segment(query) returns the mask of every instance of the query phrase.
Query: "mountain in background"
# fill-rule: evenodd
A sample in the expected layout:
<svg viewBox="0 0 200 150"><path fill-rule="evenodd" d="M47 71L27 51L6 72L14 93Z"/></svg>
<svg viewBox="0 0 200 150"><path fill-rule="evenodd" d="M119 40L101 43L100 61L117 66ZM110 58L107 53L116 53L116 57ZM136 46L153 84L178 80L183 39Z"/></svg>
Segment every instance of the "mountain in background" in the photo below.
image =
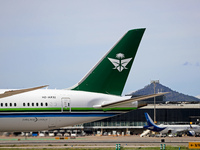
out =
<svg viewBox="0 0 200 150"><path fill-rule="evenodd" d="M164 100L167 101L178 101L187 102L200 101L200 99L199 99L195 97L183 94L176 91L174 91L171 89L159 83L154 84L157 86L155 88L156 93L161 92L169 92L166 96ZM153 83L152 83L148 85L144 87L145 88L139 90L135 92L133 92L130 94L127 95L144 95L153 94L154 92L154 85Z"/></svg>

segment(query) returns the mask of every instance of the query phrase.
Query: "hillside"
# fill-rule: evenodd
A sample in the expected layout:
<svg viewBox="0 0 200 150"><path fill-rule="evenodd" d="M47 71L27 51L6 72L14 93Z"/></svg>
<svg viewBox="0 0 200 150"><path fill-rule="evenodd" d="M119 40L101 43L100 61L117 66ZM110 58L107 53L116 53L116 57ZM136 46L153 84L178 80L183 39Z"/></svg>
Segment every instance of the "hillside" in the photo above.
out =
<svg viewBox="0 0 200 150"><path fill-rule="evenodd" d="M161 84L157 83L156 84L156 90L155 88L156 93L159 92L171 92L167 94L166 93L166 98L163 100L168 101L178 101L187 102L200 101L200 99L199 99L195 97L183 94L173 90ZM144 87L144 88L139 90L135 92L132 92L131 95L144 95L153 94L154 92L154 84L152 84L154 83L150 84Z"/></svg>
<svg viewBox="0 0 200 150"><path fill-rule="evenodd" d="M199 95L197 96L195 97L199 99L200 99L200 95Z"/></svg>

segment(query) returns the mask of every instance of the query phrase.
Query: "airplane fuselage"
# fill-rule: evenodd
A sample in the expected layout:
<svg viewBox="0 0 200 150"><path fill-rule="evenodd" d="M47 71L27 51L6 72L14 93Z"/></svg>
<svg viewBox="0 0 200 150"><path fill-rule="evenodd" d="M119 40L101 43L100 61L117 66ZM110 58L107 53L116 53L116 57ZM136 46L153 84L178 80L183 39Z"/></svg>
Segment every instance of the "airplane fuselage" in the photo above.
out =
<svg viewBox="0 0 200 150"><path fill-rule="evenodd" d="M193 130L191 131L199 132L200 130L200 126L198 125L192 125L192 127L189 125L159 125L158 127L162 128L166 128L159 132L162 133L173 133L171 134L184 131L188 131Z"/></svg>
<svg viewBox="0 0 200 150"><path fill-rule="evenodd" d="M105 94L89 92L78 91L66 90L60 90L40 89L42 90L37 90L8 97L2 98L0 100L0 131L35 131L51 129L75 125L102 119L105 118L120 114L121 113L132 110L137 109L137 102L133 102L127 105L127 107L104 108L104 109L97 107L102 104L106 104L111 102L115 102L131 98L129 97L124 97ZM0 90L0 93L3 93L9 90Z"/></svg>
<svg viewBox="0 0 200 150"><path fill-rule="evenodd" d="M128 76L141 40L145 30L145 28L129 30L97 63L79 82L67 90L53 90L43 89L46 85L30 88L15 90L0 90L0 132L11 131L24 131L22 132L31 131L47 130L51 129L80 124L97 120L109 117L132 110L145 105L141 100L154 97L160 95L164 95L159 93L150 95L134 97L129 96L125 97L121 97Z"/></svg>
<svg viewBox="0 0 200 150"><path fill-rule="evenodd" d="M166 134L171 134L183 132L189 132L189 134L193 136L195 133L199 133L200 131L200 126L198 125L166 125L160 124L162 125L156 125L148 114L149 113L145 113L145 115L147 122L148 125L145 125L144 128L152 131Z"/></svg>

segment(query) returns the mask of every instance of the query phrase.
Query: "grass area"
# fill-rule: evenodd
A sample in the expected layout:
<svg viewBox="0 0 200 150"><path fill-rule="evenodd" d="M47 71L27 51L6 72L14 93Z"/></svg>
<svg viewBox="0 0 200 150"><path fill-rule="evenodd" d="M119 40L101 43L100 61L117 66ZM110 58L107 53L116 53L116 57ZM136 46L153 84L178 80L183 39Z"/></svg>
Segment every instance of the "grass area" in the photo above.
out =
<svg viewBox="0 0 200 150"><path fill-rule="evenodd" d="M140 147L136 148L126 148L122 150L160 150L160 147L147 147L145 148ZM179 147L166 147L166 149L164 150L179 150ZM188 147L181 147L180 150L189 150Z"/></svg>
<svg viewBox="0 0 200 150"><path fill-rule="evenodd" d="M34 148L29 148L31 149L27 148L30 150L53 150L51 149L56 150L72 150L76 149L81 150L116 150L116 148L40 148L42 149ZM160 147L145 147L129 148L123 148L123 147L119 150L160 150ZM166 147L166 149L164 150L179 150L179 147ZM7 150L19 150L22 148L7 148L3 147ZM180 147L180 150L189 150L188 147ZM0 149L3 148L2 146Z"/></svg>

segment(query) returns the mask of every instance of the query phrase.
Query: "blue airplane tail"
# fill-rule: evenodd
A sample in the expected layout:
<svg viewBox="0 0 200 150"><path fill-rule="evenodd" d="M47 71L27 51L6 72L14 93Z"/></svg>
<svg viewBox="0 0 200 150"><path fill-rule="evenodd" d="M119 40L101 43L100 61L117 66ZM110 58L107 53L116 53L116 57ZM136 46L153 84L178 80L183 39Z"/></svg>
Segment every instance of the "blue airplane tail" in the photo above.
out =
<svg viewBox="0 0 200 150"><path fill-rule="evenodd" d="M156 125L148 114L149 113L145 113L145 117L147 121L147 124L149 124L143 127L146 129L148 129L155 132L159 132L165 129L166 128L162 128Z"/></svg>

